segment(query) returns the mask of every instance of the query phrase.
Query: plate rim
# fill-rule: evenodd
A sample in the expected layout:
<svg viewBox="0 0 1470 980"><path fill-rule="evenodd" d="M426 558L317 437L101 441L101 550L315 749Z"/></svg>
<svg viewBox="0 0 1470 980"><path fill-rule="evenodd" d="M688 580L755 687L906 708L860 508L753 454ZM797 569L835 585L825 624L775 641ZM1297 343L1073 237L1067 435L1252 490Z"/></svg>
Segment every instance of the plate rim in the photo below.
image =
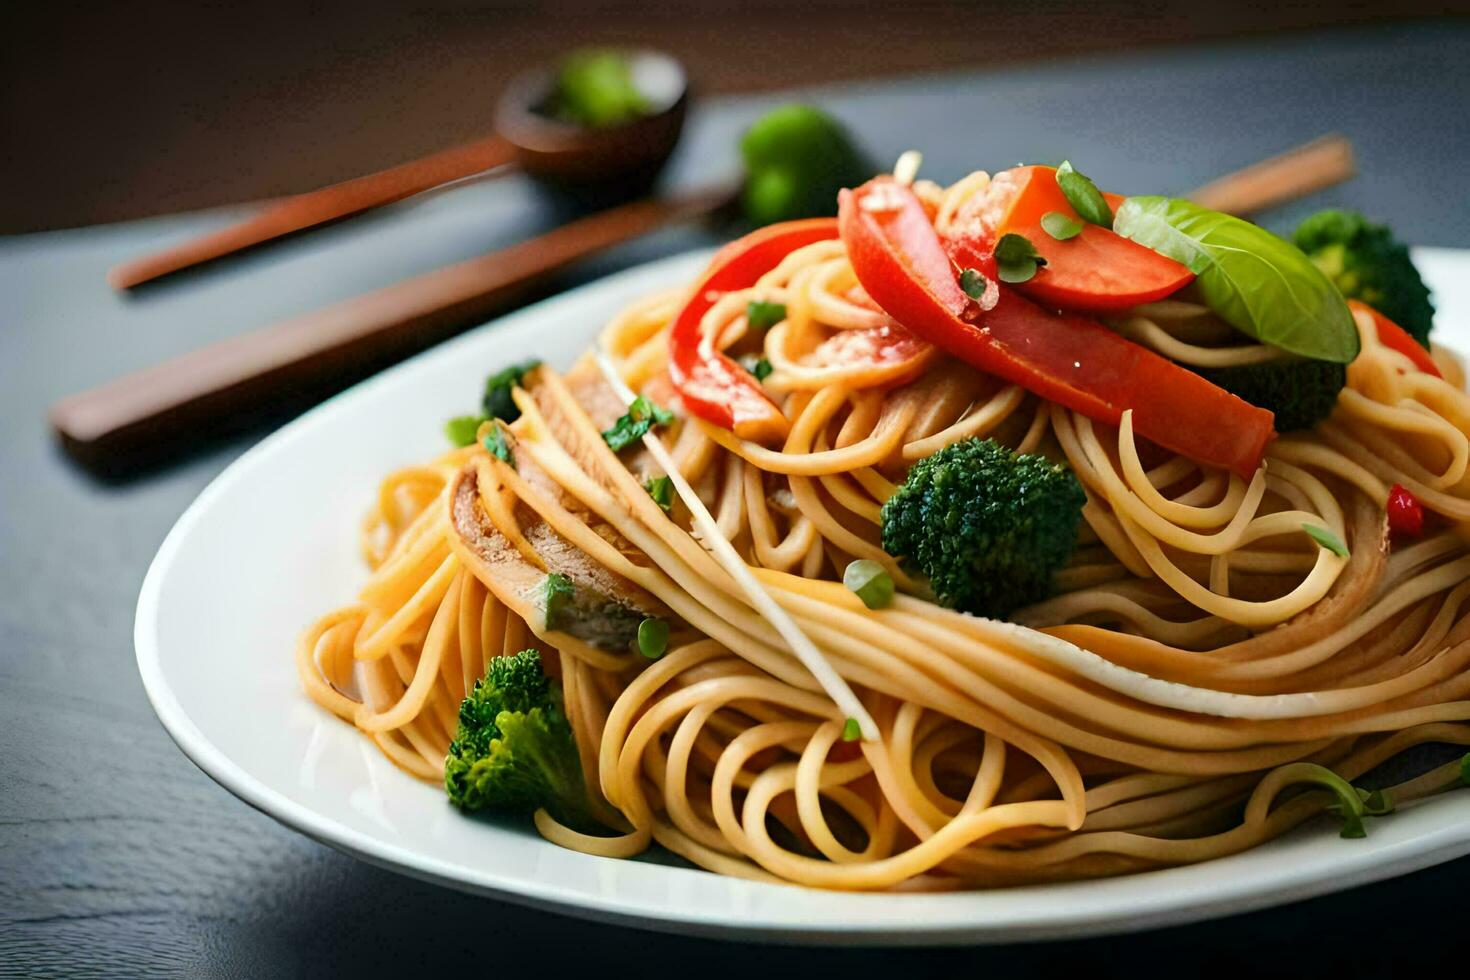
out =
<svg viewBox="0 0 1470 980"><path fill-rule="evenodd" d="M895 915L887 921L808 924L801 921L735 921L667 902L656 917L624 900L572 891L541 879L499 876L478 868L458 866L367 834L293 799L237 764L196 725L170 684L162 662L157 617L168 572L189 534L211 509L212 502L252 471L257 461L326 414L343 411L416 366L445 357L483 331L554 316L560 306L571 305L589 293L614 290L625 281L693 270L715 249L698 249L642 263L581 285L472 328L344 390L259 440L214 477L174 523L149 565L139 593L133 632L137 667L152 709L181 752L210 778L255 809L299 833L376 866L423 881L546 911L662 932L787 944L974 945L1122 934L1234 915L1346 890L1470 854L1470 821L1451 822L1378 851L1344 855L1331 875L1289 870L1267 883L1252 875L1214 883L1205 893L1182 896L1179 887L1145 889L1123 910L1071 901L1059 904L1055 914L1018 921L954 921L916 926ZM1165 876L1216 863L1205 863L1071 885L1077 889ZM1424 249L1428 252L1451 253L1470 262L1470 249ZM891 902L902 895L861 895L862 900Z"/></svg>

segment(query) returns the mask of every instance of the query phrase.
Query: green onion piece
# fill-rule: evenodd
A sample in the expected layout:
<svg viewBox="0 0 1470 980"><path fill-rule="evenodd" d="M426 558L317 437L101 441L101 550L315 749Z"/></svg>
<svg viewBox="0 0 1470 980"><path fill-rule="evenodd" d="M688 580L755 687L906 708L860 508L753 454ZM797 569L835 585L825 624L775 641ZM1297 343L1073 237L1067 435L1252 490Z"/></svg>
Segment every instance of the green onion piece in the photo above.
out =
<svg viewBox="0 0 1470 980"><path fill-rule="evenodd" d="M753 300L747 304L746 312L749 329L756 331L764 331L785 319L788 310L783 303Z"/></svg>
<svg viewBox="0 0 1470 980"><path fill-rule="evenodd" d="M1358 792L1363 804L1365 814L1373 816L1380 816L1390 814L1395 811L1395 805L1391 797L1383 790L1366 791L1360 788Z"/></svg>
<svg viewBox="0 0 1470 980"><path fill-rule="evenodd" d="M547 629L558 629L560 620L567 605L572 599L575 593L575 585L566 575L555 573L548 573L542 581L540 587L540 597Z"/></svg>
<svg viewBox="0 0 1470 980"><path fill-rule="evenodd" d="M1470 787L1470 752L1461 758L1459 770L1460 774L1460 780L1465 786Z"/></svg>
<svg viewBox="0 0 1470 980"><path fill-rule="evenodd" d="M655 478L651 478L645 481L643 486L655 503L666 513L670 512L673 501L673 485L670 477L666 475Z"/></svg>
<svg viewBox="0 0 1470 980"><path fill-rule="evenodd" d="M980 300L983 296L988 285L988 280L981 272L973 268L967 268L961 272L959 283L963 292L972 299Z"/></svg>
<svg viewBox="0 0 1470 980"><path fill-rule="evenodd" d="M1007 233L1000 238L995 247L995 257L997 261L997 270L1000 281L1008 283L1023 283L1029 280L1035 275L1038 268L1046 264L1045 259L1041 257L1030 240L1023 236L1015 233Z"/></svg>
<svg viewBox="0 0 1470 980"><path fill-rule="evenodd" d="M1345 779L1326 767L1311 763L1294 763L1284 767L1289 776L1288 783L1307 783L1314 784L1330 791L1337 797L1337 802L1325 808L1343 818L1342 837L1352 839L1367 837L1367 831L1363 818L1367 811L1364 801L1365 793L1352 785Z"/></svg>
<svg viewBox="0 0 1470 980"><path fill-rule="evenodd" d="M1303 523L1302 528L1305 533L1321 546L1341 557L1348 557L1350 553L1344 542L1332 531L1322 526Z"/></svg>
<svg viewBox="0 0 1470 980"><path fill-rule="evenodd" d="M476 435L481 424L488 419L483 415L464 415L453 417L445 422L445 435L452 445L460 448L472 445L476 440Z"/></svg>
<svg viewBox="0 0 1470 980"><path fill-rule="evenodd" d="M508 422L513 422L521 415L520 410L513 400L512 390L521 384L526 374L540 366L541 361L533 359L509 366L494 374L487 377L482 402L483 414L490 418L498 418Z"/></svg>
<svg viewBox="0 0 1470 980"><path fill-rule="evenodd" d="M1060 212L1050 211L1043 215L1040 223L1048 235L1059 241L1064 241L1076 237L1081 231L1083 227L1082 223Z"/></svg>
<svg viewBox="0 0 1470 980"><path fill-rule="evenodd" d="M886 607L892 603L895 591L895 584L890 574L879 562L869 559L860 559L850 563L845 569L843 579L844 586L858 596L868 609L878 609Z"/></svg>
<svg viewBox="0 0 1470 980"><path fill-rule="evenodd" d="M640 439L656 425L665 425L673 421L673 413L657 405L644 396L638 396L629 406L629 411L619 418L610 429L603 432L603 438L610 448L615 452Z"/></svg>
<svg viewBox="0 0 1470 980"><path fill-rule="evenodd" d="M515 461L509 446L505 440L503 431L499 425L491 427L482 440L482 444L492 455L515 468Z"/></svg>
<svg viewBox="0 0 1470 980"><path fill-rule="evenodd" d="M666 651L670 632L669 624L664 620L656 618L644 618L640 623L637 630L637 645L640 653L646 658L652 660L660 658Z"/></svg>
<svg viewBox="0 0 1470 980"><path fill-rule="evenodd" d="M1068 202L1082 219L1096 225L1111 228L1113 221L1113 213L1105 198L1090 178L1075 170L1069 161L1063 161L1056 171L1056 180Z"/></svg>
<svg viewBox="0 0 1470 980"><path fill-rule="evenodd" d="M845 742L853 742L858 741L861 737L861 726L856 718L848 717L845 721L842 733L842 740Z"/></svg>

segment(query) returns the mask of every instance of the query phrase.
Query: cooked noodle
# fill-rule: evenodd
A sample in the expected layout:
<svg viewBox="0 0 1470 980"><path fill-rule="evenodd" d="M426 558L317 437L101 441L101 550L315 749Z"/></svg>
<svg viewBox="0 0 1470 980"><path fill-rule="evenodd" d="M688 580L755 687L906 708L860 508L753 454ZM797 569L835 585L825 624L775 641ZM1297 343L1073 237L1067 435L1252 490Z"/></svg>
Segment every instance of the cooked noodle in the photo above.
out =
<svg viewBox="0 0 1470 980"><path fill-rule="evenodd" d="M389 475L362 527L362 551L374 573L355 603L325 615L301 636L296 663L309 696L373 740L394 763L423 780L440 781L460 702L492 659L534 645L559 676L585 774L609 836L588 836L538 813L540 833L560 845L612 857L631 857L656 842L699 866L725 874L838 889L948 889L1107 875L1205 860L1250 848L1321 813L1330 795L1291 791L1299 762L1323 763L1350 780L1420 742L1470 743L1470 552L1457 525L1470 519L1470 402L1454 359L1436 350L1447 381L1419 371L1378 339L1371 316L1356 316L1362 347L1332 416L1315 430L1280 437L1252 479L1139 448L1129 416L1114 430L928 349L912 362L851 365L841 351L897 324L862 300L841 242L801 247L753 287L721 296L701 325L718 350L765 356L775 370L765 383L791 424L780 450L754 444L689 415L655 433L726 541L876 723L876 736L844 750L843 712L716 554L681 501L666 515L642 488L663 470L645 447L614 453L599 436L625 409L590 355L564 376L540 367L514 393L523 416L510 427L514 468L475 445ZM944 609L879 544L879 510L914 461L971 436L1066 460L1087 492L1081 541L1053 596L999 622ZM667 653L655 662L547 628L529 587L569 553L675 627ZM1208 368L1260 363L1283 355L1237 336L1194 302L1170 299L1109 321L1116 330L1180 363ZM677 403L666 372L668 328L685 295L676 290L635 303L606 326L598 345L626 385L664 405ZM1383 516L1389 484L1408 487L1442 528L1390 550ZM853 559L879 561L901 592L891 607L872 611L840 582ZM978 173L946 189L920 187L942 227L989 179ZM786 319L760 336L745 321L748 301L784 303ZM1303 523L1327 528L1351 547L1343 558L1300 533ZM1395 788L1400 805L1446 783L1432 774Z"/></svg>

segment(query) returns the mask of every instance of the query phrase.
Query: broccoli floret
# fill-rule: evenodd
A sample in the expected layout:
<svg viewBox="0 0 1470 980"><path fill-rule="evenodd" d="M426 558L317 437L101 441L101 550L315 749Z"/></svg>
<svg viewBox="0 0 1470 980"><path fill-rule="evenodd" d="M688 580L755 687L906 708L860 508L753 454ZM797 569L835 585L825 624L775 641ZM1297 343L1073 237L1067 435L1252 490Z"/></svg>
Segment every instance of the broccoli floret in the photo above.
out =
<svg viewBox="0 0 1470 980"><path fill-rule="evenodd" d="M1290 359L1228 368L1194 369L1204 378L1250 403L1274 412L1276 431L1284 432L1312 428L1332 412L1339 393L1346 383L1346 365L1309 359Z"/></svg>
<svg viewBox="0 0 1470 980"><path fill-rule="evenodd" d="M445 784L451 802L467 811L485 810L529 814L543 807L561 823L580 828L596 826L590 815L580 759L569 722L562 707L560 688L544 674L538 650L528 649L513 656L495 658L460 706L458 730L445 762Z"/></svg>
<svg viewBox="0 0 1470 980"><path fill-rule="evenodd" d="M991 440L970 439L950 445L912 466L903 484L881 508L882 546L910 571L925 576L942 603L964 611L998 618L1049 594L1055 572L1065 565L1074 549L1085 495L1075 475L1065 466L1038 455L1019 454Z"/></svg>
<svg viewBox="0 0 1470 980"><path fill-rule="evenodd" d="M1359 300L1373 307L1402 327L1428 348L1434 310L1426 285L1410 259L1407 247L1398 241L1386 226L1370 223L1361 213L1338 210L1326 210L1310 216L1299 225L1294 236L1295 243L1333 282L1346 298Z"/></svg>
<svg viewBox="0 0 1470 980"><path fill-rule="evenodd" d="M859 184L871 174L873 169L841 123L819 109L804 105L787 105L775 109L758 119L743 135L739 146L748 173L742 201L747 218L756 225L800 218L836 214L838 190Z"/></svg>

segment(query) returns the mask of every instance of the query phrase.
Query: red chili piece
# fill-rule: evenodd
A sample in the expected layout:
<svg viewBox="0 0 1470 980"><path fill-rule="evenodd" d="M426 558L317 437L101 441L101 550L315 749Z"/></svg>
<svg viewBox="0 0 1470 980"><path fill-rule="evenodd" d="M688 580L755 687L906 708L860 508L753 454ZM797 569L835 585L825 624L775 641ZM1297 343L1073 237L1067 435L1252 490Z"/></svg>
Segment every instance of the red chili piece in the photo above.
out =
<svg viewBox="0 0 1470 980"><path fill-rule="evenodd" d="M1413 493L1401 485L1394 483L1389 492L1386 505L1389 527L1394 533L1413 537L1418 536L1423 530L1425 515L1423 506Z"/></svg>

